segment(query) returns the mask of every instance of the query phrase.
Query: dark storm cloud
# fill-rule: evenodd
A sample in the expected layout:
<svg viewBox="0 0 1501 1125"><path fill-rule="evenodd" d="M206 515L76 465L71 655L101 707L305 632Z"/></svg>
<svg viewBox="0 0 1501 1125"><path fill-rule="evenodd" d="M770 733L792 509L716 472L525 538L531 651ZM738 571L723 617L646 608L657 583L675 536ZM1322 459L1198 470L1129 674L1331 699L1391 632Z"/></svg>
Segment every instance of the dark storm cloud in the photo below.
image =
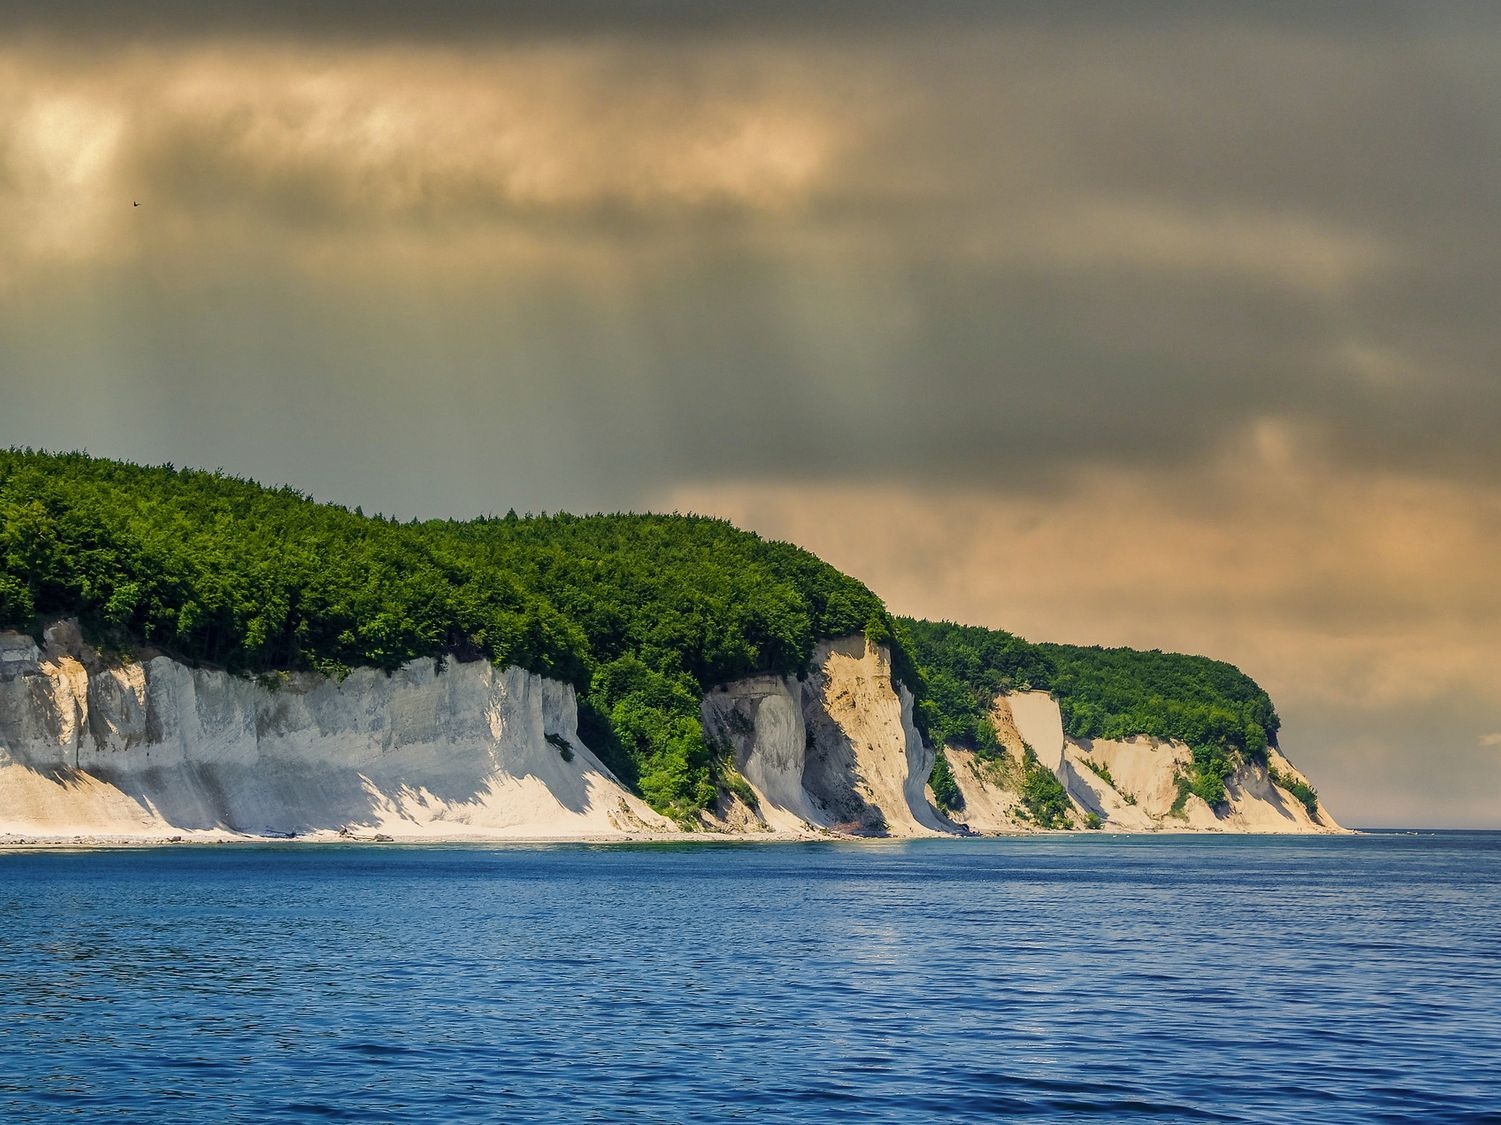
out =
<svg viewBox="0 0 1501 1125"><path fill-rule="evenodd" d="M5 0L0 3L0 20L15 30L64 34L95 39L183 38L217 36L473 42L487 36L573 37L595 34L647 37L694 35L906 32L927 26L969 31L981 26L1113 27L1252 26L1335 33L1403 31L1449 21L1494 20L1494 6L1455 0L1416 5L1395 0L1369 0L1357 5L1322 5L1284 0L1267 0L1251 5L1230 0L1140 0L1130 5L1056 0L761 0L457 0L363 0L341 3L309 3L304 0L206 3L184 0Z"/></svg>
<svg viewBox="0 0 1501 1125"><path fill-rule="evenodd" d="M379 369L417 370L508 432L530 433L527 411L570 413L591 454L558 484L570 504L603 488L651 490L687 477L803 473L1044 480L1082 458L1135 465L1204 458L1261 417L1291 420L1343 462L1497 479L1501 276L1501 87L1488 8L1363 5L1342 18L1293 6L1155 5L1124 7L920 5L359 5L270 5L250 9L148 6L136 26L200 38L74 67L63 47L17 75L0 183L40 220L15 227L19 261L49 261L24 287L40 294L70 254L110 258L98 285L148 269L160 287L156 316L191 324L223 261L255 274L278 301L225 310L247 339L300 309L330 310L285 366L346 392L336 324L365 323ZM113 216L91 242L85 186L94 174L151 203L127 232ZM445 45L352 47L326 39L337 31L464 33ZM190 383L209 362L254 370L246 355L192 356L181 349L158 360L157 379ZM46 368L45 309L12 332L15 363ZM740 47L734 28L840 26L840 37L787 35L779 48ZM80 4L34 9L32 20L108 29L112 23ZM505 21L557 39L541 47L483 47ZM692 51L651 35L655 22L705 33ZM609 29L629 42L576 46L578 28ZM276 47L221 38L251 32L307 39ZM867 30L899 24L932 31L898 42ZM436 283L445 290L438 308L420 299Z"/></svg>

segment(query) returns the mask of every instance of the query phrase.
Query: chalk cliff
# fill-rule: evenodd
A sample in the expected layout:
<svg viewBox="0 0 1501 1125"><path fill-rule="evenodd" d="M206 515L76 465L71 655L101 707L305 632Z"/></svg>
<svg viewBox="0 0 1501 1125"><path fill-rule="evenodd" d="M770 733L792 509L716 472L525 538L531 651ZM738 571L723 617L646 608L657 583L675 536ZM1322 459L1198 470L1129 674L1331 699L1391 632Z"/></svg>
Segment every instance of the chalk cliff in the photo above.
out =
<svg viewBox="0 0 1501 1125"><path fill-rule="evenodd" d="M163 655L109 661L85 644L73 622L51 625L40 645L24 634L0 632L0 837L133 839L375 835L404 839L620 838L680 832L621 785L579 737L573 687L528 672L476 662L413 661L392 674L360 668L341 681L308 672L253 679L187 666ZM888 649L853 637L820 642L804 677L758 676L719 685L701 702L705 733L748 784L706 819L710 829L744 833L922 836L965 830L986 833L1034 830L1019 797L1025 747L1063 783L1079 827L1092 812L1107 830L1199 829L1250 832L1340 831L1325 810L1313 815L1268 772L1285 782L1302 777L1274 748L1266 765L1244 763L1228 781L1230 801L1218 811L1178 788L1190 758L1187 746L1143 738L1078 743L1065 737L1057 703L1043 692L999 696L991 719L1008 753L993 759L952 747L946 750L965 803L951 820L937 813L925 788L934 759L913 723L913 697L893 680Z"/></svg>
<svg viewBox="0 0 1501 1125"><path fill-rule="evenodd" d="M1043 692L1021 692L997 697L990 717L1006 753L992 758L959 747L945 749L964 803L954 816L973 832L994 833L1037 830L1021 800L1022 756L1030 745L1039 763L1061 781L1072 808L1075 827L1083 827L1092 813L1106 831L1202 830L1253 833L1312 833L1344 831L1320 804L1312 814L1295 795L1272 778L1285 783L1307 780L1275 746L1268 751L1266 764L1243 760L1226 782L1228 801L1216 810L1196 795L1180 796L1179 780L1190 773L1191 751L1185 744L1140 736L1119 740L1074 740L1065 736L1057 702Z"/></svg>
<svg viewBox="0 0 1501 1125"><path fill-rule="evenodd" d="M311 672L252 679L185 665L162 655L127 661L106 660L85 644L73 622L51 625L41 646L22 633L0 633L0 835L33 838L101 837L122 839L385 835L400 839L628 837L681 831L626 790L579 738L573 687L514 668L497 669L488 663L413 661L392 674L359 668L341 682ZM914 835L938 833L941 824L923 794L933 759L913 724L911 694L892 685L889 652L858 637L819 644L806 678L754 677L711 692L702 705L708 735L734 746L734 761L756 793L755 807L719 827L737 831Z"/></svg>
<svg viewBox="0 0 1501 1125"><path fill-rule="evenodd" d="M806 678L759 676L722 685L704 697L702 712L707 737L729 747L734 765L757 793L757 818L768 828L787 830L814 827L849 833L906 836L933 835L945 830L923 791L934 760L912 721L913 699L904 687L893 687L889 651L860 636L819 643Z"/></svg>
<svg viewBox="0 0 1501 1125"><path fill-rule="evenodd" d="M341 682L315 674L294 674L262 682L187 666L163 656L123 663L103 660L82 641L75 626L65 622L51 626L41 647L24 634L0 634L0 835L39 837L91 836L141 838L354 833L409 838L581 837L667 830L672 826L623 788L578 737L573 688L517 669L474 663L414 661L394 673L357 669Z"/></svg>

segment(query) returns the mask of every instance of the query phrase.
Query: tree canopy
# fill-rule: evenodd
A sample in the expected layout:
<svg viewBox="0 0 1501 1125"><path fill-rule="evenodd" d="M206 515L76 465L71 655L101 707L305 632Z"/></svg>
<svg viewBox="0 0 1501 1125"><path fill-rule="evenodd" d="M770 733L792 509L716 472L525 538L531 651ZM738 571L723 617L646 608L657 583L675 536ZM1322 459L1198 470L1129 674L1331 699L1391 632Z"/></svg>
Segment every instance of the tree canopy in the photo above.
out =
<svg viewBox="0 0 1501 1125"><path fill-rule="evenodd" d="M1004 631L891 617L872 590L791 543L769 541L717 519L677 515L531 515L399 522L217 472L134 465L80 454L0 451L0 627L33 629L49 617L76 616L95 643L121 651L155 648L187 661L247 674L304 668L340 676L355 665L394 669L413 659L486 659L572 682L579 691L581 734L619 776L660 810L687 821L729 782L700 725L699 699L713 685L755 673L802 674L819 640L860 633L891 648L893 672L916 696L916 719L935 742L999 749L988 715L995 693L1031 687L1056 694L1070 735L1116 737L1137 733L1182 739L1195 749L1195 791L1220 800L1231 753L1262 754L1278 725L1267 694L1235 668L1203 657L1030 643Z"/></svg>
<svg viewBox="0 0 1501 1125"><path fill-rule="evenodd" d="M658 809L686 818L714 797L714 762L700 726L699 698L713 684L758 672L796 674L806 669L817 640L865 631L897 645L894 666L918 689L921 681L901 650L883 604L867 587L792 544L768 541L717 519L675 515L515 516L401 522L315 501L290 487L271 488L216 472L134 465L86 456L11 450L0 454L0 626L27 629L48 616L76 615L92 639L124 650L150 645L186 660L246 673L309 668L337 675L354 666L396 667L415 658L491 659L572 682L579 689L585 740Z"/></svg>

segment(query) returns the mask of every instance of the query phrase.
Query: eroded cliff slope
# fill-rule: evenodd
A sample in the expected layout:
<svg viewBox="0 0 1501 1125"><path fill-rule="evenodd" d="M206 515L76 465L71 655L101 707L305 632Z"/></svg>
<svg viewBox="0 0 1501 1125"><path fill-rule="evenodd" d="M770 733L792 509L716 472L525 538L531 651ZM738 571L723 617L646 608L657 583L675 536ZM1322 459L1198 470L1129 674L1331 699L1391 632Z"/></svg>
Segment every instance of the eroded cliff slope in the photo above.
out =
<svg viewBox="0 0 1501 1125"><path fill-rule="evenodd" d="M972 831L986 833L1037 831L1037 818L1025 801L1025 755L1030 747L1039 767L1050 772L1061 784L1069 805L1067 818L1073 827L1084 827L1096 818L1101 829L1118 831L1169 831L1198 830L1255 833L1311 833L1344 831L1315 798L1313 811L1286 786L1308 781L1275 746L1267 749L1265 763L1243 758L1225 782L1227 802L1214 808L1186 788L1192 769L1192 750L1181 742L1138 736L1115 740L1066 738L1057 702L1045 692L1017 692L996 696L990 718L1003 750L997 755L949 746L945 751L964 802L952 815Z"/></svg>
<svg viewBox="0 0 1501 1125"><path fill-rule="evenodd" d="M734 766L755 791L755 820L772 829L822 828L851 834L909 836L936 834L944 829L923 791L934 760L913 722L911 693L893 685L889 650L859 637L820 642L806 678L759 676L722 685L705 696L702 712L707 737L729 750Z"/></svg>

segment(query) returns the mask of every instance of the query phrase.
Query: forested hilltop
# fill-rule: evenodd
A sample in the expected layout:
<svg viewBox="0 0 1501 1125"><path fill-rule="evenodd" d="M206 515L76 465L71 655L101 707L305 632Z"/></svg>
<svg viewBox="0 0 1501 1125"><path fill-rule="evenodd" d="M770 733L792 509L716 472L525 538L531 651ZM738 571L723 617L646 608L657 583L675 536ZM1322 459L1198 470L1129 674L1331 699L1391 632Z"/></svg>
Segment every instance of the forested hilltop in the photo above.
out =
<svg viewBox="0 0 1501 1125"><path fill-rule="evenodd" d="M989 715L996 694L1031 689L1050 692L1058 701L1066 735L1075 738L1120 738L1140 734L1181 741L1193 750L1193 776L1184 780L1192 791L1214 807L1226 801L1225 781L1239 757L1265 761L1267 745L1274 745L1280 721L1267 694L1252 679L1230 664L1202 657L1160 652L1028 642L1003 630L901 618L899 623L913 657L924 673L926 693L920 705L935 746L958 745L992 755L1001 750Z"/></svg>
<svg viewBox="0 0 1501 1125"><path fill-rule="evenodd" d="M1194 657L1030 643L1001 631L893 618L870 589L792 544L768 541L716 519L678 515L516 516L400 522L214 472L126 464L87 455L0 451L0 627L35 631L45 619L75 615L95 645L121 653L153 648L186 661L264 677L299 669L340 675L356 665L394 669L415 658L494 661L571 682L579 692L581 734L621 778L659 810L686 822L735 780L700 725L700 698L713 685L760 672L795 675L806 670L818 640L862 633L892 649L893 674L914 692L918 725L934 742L996 748L987 713L996 691L1031 687L1057 695L1069 734L1082 737L1143 733L1182 739L1194 748L1196 792L1217 804L1233 755L1262 753L1278 724L1266 693L1230 665Z"/></svg>
<svg viewBox="0 0 1501 1125"><path fill-rule="evenodd" d="M354 665L393 669L414 658L488 659L569 681L579 690L581 734L618 774L658 809L684 819L714 799L722 766L703 738L699 697L713 684L758 672L795 674L805 669L818 639L863 632L893 644L896 674L918 686L883 604L868 588L794 545L764 540L718 519L663 515L540 516L399 522L315 501L290 487L270 488L219 473L126 464L84 455L0 452L0 627L31 629L48 616L75 615L95 643L121 650L150 646L189 661L255 675L308 668L338 675Z"/></svg>

